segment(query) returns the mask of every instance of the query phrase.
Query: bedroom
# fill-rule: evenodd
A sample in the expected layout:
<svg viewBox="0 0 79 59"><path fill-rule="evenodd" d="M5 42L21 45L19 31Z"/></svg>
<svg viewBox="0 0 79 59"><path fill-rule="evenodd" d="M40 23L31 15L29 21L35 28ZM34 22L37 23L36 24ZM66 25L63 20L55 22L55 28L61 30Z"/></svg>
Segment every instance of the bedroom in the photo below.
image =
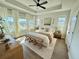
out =
<svg viewBox="0 0 79 59"><path fill-rule="evenodd" d="M4 40L4 42L9 41L10 38L13 45L14 44L15 47L16 45L15 41L16 42L20 45L23 47L21 47L23 51L21 51L21 53L23 56L21 56L17 57L17 58L22 59L20 58L23 57L25 59L36 59L34 58L39 59L41 57L43 59L57 59L56 56L60 56L60 59L64 57L63 55L61 56L57 51L58 55L54 56L51 55L55 54L54 49L55 51L55 47L58 41L58 39L60 39L59 41L64 41L64 44L60 45L59 49L62 50L69 50L67 51L66 52L68 58L69 56L69 59L78 59L79 57L76 55L79 54L79 53L76 53L78 52L74 50L79 49L77 45L78 45L78 41L79 41L77 38L71 38L73 37L77 37L75 36L79 35L71 32L75 32L76 28L75 27L77 26L76 23L78 20L78 13L79 9L78 4L79 6L79 1L77 0L65 0L67 1L63 0L28 0L30 1L25 0L21 1L23 0L12 0L14 1L8 0L0 0L0 29L1 27L0 33L3 32L2 33L2 34L1 34L0 35L1 37L1 41L6 38L8 40ZM43 6L44 6L42 9L41 7L36 5L36 2L40 1L39 3L41 3L45 1L46 1ZM67 45L67 49L66 46L65 47L65 49L61 49L62 45L66 45ZM6 36L2 38L2 35L3 33L4 34L3 37L4 35ZM5 57L5 59L7 58L9 59L9 57ZM3 46L7 45L5 44L3 44ZM3 47L1 51L0 52L2 51L4 47ZM15 49L13 50L17 50L19 49ZM45 6L46 9L44 9ZM65 53L62 51L61 51L61 52ZM3 54L3 53L4 52L0 53ZM15 58L13 59L17 59L16 58L16 57ZM73 39L77 39L75 40ZM75 43L73 42L75 41ZM10 42L9 44L11 44ZM75 45L75 49L74 47ZM0 48L1 50L1 46ZM17 52L15 53L17 54ZM49 56L48 54L49 52ZM15 55L13 55L15 56L17 56ZM67 59L66 57L65 59ZM57 38L54 38L55 37ZM25 48L26 47L28 48Z"/></svg>

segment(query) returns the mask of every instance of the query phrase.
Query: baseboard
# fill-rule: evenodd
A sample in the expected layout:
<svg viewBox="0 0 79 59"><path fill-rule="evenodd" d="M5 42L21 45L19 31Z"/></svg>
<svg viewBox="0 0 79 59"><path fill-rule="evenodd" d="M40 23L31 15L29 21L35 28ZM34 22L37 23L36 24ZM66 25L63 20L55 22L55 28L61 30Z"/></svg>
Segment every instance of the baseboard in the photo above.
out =
<svg viewBox="0 0 79 59"><path fill-rule="evenodd" d="M68 41L66 40L65 39L66 47L67 45L68 55L69 59L73 59L71 57L71 55L69 51Z"/></svg>
<svg viewBox="0 0 79 59"><path fill-rule="evenodd" d="M71 53L69 51L68 54L69 59L73 59Z"/></svg>
<svg viewBox="0 0 79 59"><path fill-rule="evenodd" d="M67 39L65 41L68 51L69 49L69 43Z"/></svg>

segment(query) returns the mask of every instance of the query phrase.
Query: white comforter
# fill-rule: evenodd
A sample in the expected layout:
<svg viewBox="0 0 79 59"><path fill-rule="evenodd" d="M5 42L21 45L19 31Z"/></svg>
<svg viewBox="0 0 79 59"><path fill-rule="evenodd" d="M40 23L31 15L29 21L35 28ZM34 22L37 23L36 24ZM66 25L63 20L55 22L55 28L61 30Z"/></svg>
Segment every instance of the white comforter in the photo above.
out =
<svg viewBox="0 0 79 59"><path fill-rule="evenodd" d="M38 33L32 32L27 33L33 36L39 37L39 38L43 39L43 45L45 46L49 46L49 42L50 42L48 37L44 35Z"/></svg>

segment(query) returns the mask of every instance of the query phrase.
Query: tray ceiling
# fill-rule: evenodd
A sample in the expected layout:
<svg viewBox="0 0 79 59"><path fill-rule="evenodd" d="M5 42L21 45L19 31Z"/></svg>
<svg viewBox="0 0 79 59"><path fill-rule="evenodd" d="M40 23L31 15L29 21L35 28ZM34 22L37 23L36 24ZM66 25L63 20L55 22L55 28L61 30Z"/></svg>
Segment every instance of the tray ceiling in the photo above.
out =
<svg viewBox="0 0 79 59"><path fill-rule="evenodd" d="M79 0L46 0L49 2L46 4L42 6L45 6L47 9L44 10L44 9L37 7L29 7L29 5L35 5L35 2L32 0L0 0L1 2L0 1L0 6L3 5L9 7L11 7L12 9L12 7L19 10L30 13L35 15L40 13L44 13L56 11L65 9L68 10L66 9L71 9L76 6L77 3L78 5ZM44 1L47 1L45 0L40 0L40 3Z"/></svg>
<svg viewBox="0 0 79 59"><path fill-rule="evenodd" d="M61 0L47 0L49 2L46 4L42 6L45 6L47 9L44 10L44 9L41 8L36 6L32 7L28 5L35 5L35 2L33 0L5 0L12 4L12 3L15 3L18 4L18 3L21 3L21 4L26 6L26 9L28 7L28 9L32 9L33 11L40 12L40 11L50 11L50 10L60 9L61 7L60 5L61 5ZM46 1L46 0L40 0L40 3ZM16 2L16 1L18 1ZM14 1L15 1L15 2ZM18 3L17 2L18 2Z"/></svg>
<svg viewBox="0 0 79 59"><path fill-rule="evenodd" d="M49 2L46 4L42 6L45 6L47 8L57 5L61 3L61 0L47 0ZM35 5L35 2L32 0L16 0L19 1L25 4L28 6L31 5ZM35 10L37 10L37 7L39 10L43 10L40 8L35 6L36 7L29 7ZM46 1L46 0L40 0L40 3ZM22 2L22 1L23 1L24 2Z"/></svg>

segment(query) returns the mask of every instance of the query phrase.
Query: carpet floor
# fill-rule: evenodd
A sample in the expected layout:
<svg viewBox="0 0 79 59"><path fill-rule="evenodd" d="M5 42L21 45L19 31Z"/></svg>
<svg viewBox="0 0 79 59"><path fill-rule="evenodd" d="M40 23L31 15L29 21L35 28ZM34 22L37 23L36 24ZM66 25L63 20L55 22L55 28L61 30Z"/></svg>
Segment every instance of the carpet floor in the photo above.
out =
<svg viewBox="0 0 79 59"><path fill-rule="evenodd" d="M66 45L65 43L65 40L61 39L57 39L56 45L55 46L54 51L52 55L52 58L50 59L68 59L68 56L67 53L68 55ZM23 59L43 59L31 50L28 48L26 48L28 49L27 50L23 51L27 53L25 55L27 56Z"/></svg>
<svg viewBox="0 0 79 59"><path fill-rule="evenodd" d="M68 59L67 46L66 48L65 40L59 39L58 38L54 49L54 51L51 59Z"/></svg>

